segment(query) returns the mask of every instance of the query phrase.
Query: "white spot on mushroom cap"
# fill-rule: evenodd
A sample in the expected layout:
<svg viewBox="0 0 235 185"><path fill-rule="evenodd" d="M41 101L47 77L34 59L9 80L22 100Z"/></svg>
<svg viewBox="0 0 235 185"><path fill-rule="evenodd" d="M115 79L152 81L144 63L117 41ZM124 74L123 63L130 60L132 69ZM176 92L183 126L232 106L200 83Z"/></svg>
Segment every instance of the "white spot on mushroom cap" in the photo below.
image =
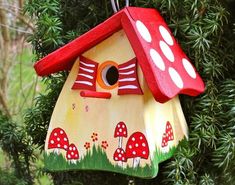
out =
<svg viewBox="0 0 235 185"><path fill-rule="evenodd" d="M69 147L66 145L64 145L64 148L67 149Z"/></svg>
<svg viewBox="0 0 235 185"><path fill-rule="evenodd" d="M151 42L152 40L152 38L148 29L144 24L144 23L138 20L136 22L136 26L138 31L143 39L147 42Z"/></svg>
<svg viewBox="0 0 235 185"><path fill-rule="evenodd" d="M125 136L126 132L126 131L124 131L123 133Z"/></svg>
<svg viewBox="0 0 235 185"><path fill-rule="evenodd" d="M123 123L122 128L125 128L125 125Z"/></svg>
<svg viewBox="0 0 235 185"><path fill-rule="evenodd" d="M58 144L57 143L57 147L60 147L62 145Z"/></svg>
<svg viewBox="0 0 235 185"><path fill-rule="evenodd" d="M64 137L64 141L67 141L69 139L65 138Z"/></svg>
<svg viewBox="0 0 235 185"><path fill-rule="evenodd" d="M177 87L181 89L182 87L183 89L183 83L182 79L179 74L174 68L170 67L169 69L169 73L172 80Z"/></svg>
<svg viewBox="0 0 235 185"><path fill-rule="evenodd" d="M146 153L146 151L141 152L145 155Z"/></svg>
<svg viewBox="0 0 235 185"><path fill-rule="evenodd" d="M74 155L74 152L71 152L71 155Z"/></svg>
<svg viewBox="0 0 235 185"><path fill-rule="evenodd" d="M57 136L57 133L54 133L54 136Z"/></svg>
<svg viewBox="0 0 235 185"><path fill-rule="evenodd" d="M121 158L123 156L120 154L117 156Z"/></svg>
<svg viewBox="0 0 235 185"><path fill-rule="evenodd" d="M132 137L132 141L135 141L135 139L136 138Z"/></svg>
<svg viewBox="0 0 235 185"><path fill-rule="evenodd" d="M122 129L120 127L119 132L122 132Z"/></svg>
<svg viewBox="0 0 235 185"><path fill-rule="evenodd" d="M183 58L182 61L184 68L190 77L194 78L195 80L196 76L196 73L192 65L187 59Z"/></svg>
<svg viewBox="0 0 235 185"><path fill-rule="evenodd" d="M53 144L54 144L54 140L51 140L50 143Z"/></svg>
<svg viewBox="0 0 235 185"><path fill-rule="evenodd" d="M65 133L61 130L60 133L61 134Z"/></svg>
<svg viewBox="0 0 235 185"><path fill-rule="evenodd" d="M117 125L119 129L120 125L120 124Z"/></svg>
<svg viewBox="0 0 235 185"><path fill-rule="evenodd" d="M154 49L150 49L150 56L155 65L161 70L164 71L165 69L165 64L162 58L158 52Z"/></svg>
<svg viewBox="0 0 235 185"><path fill-rule="evenodd" d="M136 155L136 151L131 152L134 154L132 155Z"/></svg>
<svg viewBox="0 0 235 185"><path fill-rule="evenodd" d="M142 143L142 146L145 147L147 145L144 143Z"/></svg>
<svg viewBox="0 0 235 185"><path fill-rule="evenodd" d="M73 147L74 152L76 149L76 147Z"/></svg>
<svg viewBox="0 0 235 185"><path fill-rule="evenodd" d="M68 156L69 160L71 157L69 153Z"/></svg>
<svg viewBox="0 0 235 185"><path fill-rule="evenodd" d="M171 35L167 29L161 25L160 24L159 29L160 33L164 40L167 44L172 46L174 43Z"/></svg>
<svg viewBox="0 0 235 185"><path fill-rule="evenodd" d="M165 56L170 62L174 62L175 58L174 59L174 55L171 49L164 41L160 41L160 43L159 44L162 51Z"/></svg>
<svg viewBox="0 0 235 185"><path fill-rule="evenodd" d="M117 152L120 153L120 149L117 149Z"/></svg>
<svg viewBox="0 0 235 185"><path fill-rule="evenodd" d="M130 144L129 146L130 150L132 147Z"/></svg>
<svg viewBox="0 0 235 185"><path fill-rule="evenodd" d="M72 147L69 147L69 150L72 150Z"/></svg>
<svg viewBox="0 0 235 185"><path fill-rule="evenodd" d="M123 156L122 158L123 162L125 159Z"/></svg>
<svg viewBox="0 0 235 185"><path fill-rule="evenodd" d="M60 138L58 136L57 141L60 141Z"/></svg>
<svg viewBox="0 0 235 185"><path fill-rule="evenodd" d="M115 156L115 160L118 160L117 156L116 158Z"/></svg>
<svg viewBox="0 0 235 185"><path fill-rule="evenodd" d="M139 146L137 142L135 145L137 148Z"/></svg>

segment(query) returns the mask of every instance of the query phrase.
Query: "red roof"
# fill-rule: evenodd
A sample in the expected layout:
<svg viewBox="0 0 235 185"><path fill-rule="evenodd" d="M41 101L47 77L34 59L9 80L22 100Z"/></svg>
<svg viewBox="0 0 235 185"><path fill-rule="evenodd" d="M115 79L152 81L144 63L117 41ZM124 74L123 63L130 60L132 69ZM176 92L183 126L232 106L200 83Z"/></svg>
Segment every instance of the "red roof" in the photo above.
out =
<svg viewBox="0 0 235 185"><path fill-rule="evenodd" d="M127 7L117 13L105 21L88 32L43 58L34 65L36 71L38 75L43 76L58 72L58 71L70 69L77 57L86 51L121 29L123 29L127 36L134 51L147 83L155 99L160 102L165 102L176 96L178 94L185 94L193 96L198 95L204 91L204 84L201 78L194 68L185 54L171 33L167 25L159 13L154 9Z"/></svg>

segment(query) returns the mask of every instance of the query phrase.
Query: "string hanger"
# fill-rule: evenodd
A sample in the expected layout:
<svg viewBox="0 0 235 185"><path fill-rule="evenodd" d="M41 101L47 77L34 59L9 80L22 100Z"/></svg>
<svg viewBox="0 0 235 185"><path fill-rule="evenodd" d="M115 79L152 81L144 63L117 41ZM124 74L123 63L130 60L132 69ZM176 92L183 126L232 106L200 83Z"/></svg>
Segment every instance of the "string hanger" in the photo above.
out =
<svg viewBox="0 0 235 185"><path fill-rule="evenodd" d="M120 9L120 7L119 0L111 0L111 3L114 13L118 12ZM126 0L126 4L125 7L128 7L129 5L129 0Z"/></svg>

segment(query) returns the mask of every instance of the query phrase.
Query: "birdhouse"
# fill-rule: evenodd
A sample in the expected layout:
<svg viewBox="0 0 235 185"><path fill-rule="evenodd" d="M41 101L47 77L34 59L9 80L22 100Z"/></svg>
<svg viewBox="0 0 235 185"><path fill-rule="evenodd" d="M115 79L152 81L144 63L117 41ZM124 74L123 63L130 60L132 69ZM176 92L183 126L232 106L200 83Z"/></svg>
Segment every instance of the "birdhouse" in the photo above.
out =
<svg viewBox="0 0 235 185"><path fill-rule="evenodd" d="M156 177L158 170L158 164L172 156L178 144L182 139L187 138L187 127L178 96L180 94L194 96L198 95L204 91L204 83L170 31L160 14L154 9L126 7L93 29L42 59L35 64L35 68L38 75L45 76L64 70L70 71L56 104L51 119L46 139L45 150L45 166L50 170L73 170L78 169L100 170L111 171L146 178Z"/></svg>

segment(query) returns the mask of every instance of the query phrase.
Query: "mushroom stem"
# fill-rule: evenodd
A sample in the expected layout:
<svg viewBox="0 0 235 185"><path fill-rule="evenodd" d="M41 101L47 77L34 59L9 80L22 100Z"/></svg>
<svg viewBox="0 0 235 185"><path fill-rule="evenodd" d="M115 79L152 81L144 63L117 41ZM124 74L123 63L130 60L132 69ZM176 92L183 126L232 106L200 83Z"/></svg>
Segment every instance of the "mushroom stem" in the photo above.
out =
<svg viewBox="0 0 235 185"><path fill-rule="evenodd" d="M60 150L61 149L57 148L55 150L54 148L54 153L58 155L60 154Z"/></svg>
<svg viewBox="0 0 235 185"><path fill-rule="evenodd" d="M123 162L122 161L118 161L117 165L118 163L118 166L122 167L123 166Z"/></svg>
<svg viewBox="0 0 235 185"><path fill-rule="evenodd" d="M136 157L134 158L133 159L133 168L135 168L139 166L140 161L140 157Z"/></svg>
<svg viewBox="0 0 235 185"><path fill-rule="evenodd" d="M124 137L119 137L118 142L118 148L122 148L122 138Z"/></svg>

